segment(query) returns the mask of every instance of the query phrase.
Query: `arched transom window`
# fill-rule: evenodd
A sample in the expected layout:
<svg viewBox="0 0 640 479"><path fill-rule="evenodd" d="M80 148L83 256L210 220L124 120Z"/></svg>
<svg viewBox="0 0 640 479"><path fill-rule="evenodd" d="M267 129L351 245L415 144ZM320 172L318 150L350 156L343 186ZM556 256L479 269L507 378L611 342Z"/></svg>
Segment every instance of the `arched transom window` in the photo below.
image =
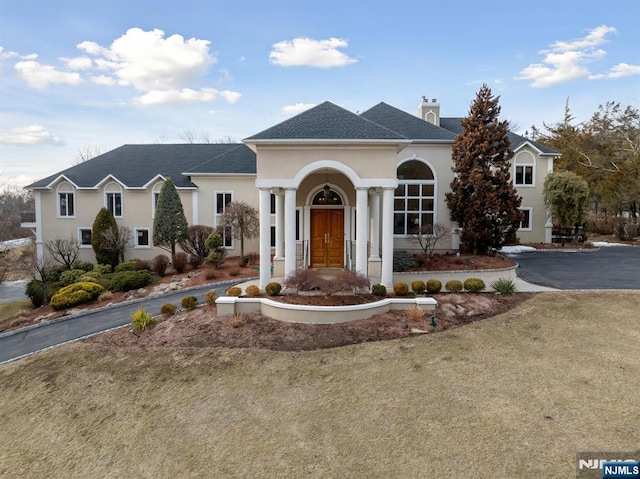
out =
<svg viewBox="0 0 640 479"><path fill-rule="evenodd" d="M318 206L335 205L342 205L342 199L337 192L329 188L325 188L317 193L312 200L312 205Z"/></svg>
<svg viewBox="0 0 640 479"><path fill-rule="evenodd" d="M420 160L410 160L401 164L397 169L398 185L395 191L394 200L394 234L396 235L427 234L432 234L435 214L435 180L433 172L429 166Z"/></svg>

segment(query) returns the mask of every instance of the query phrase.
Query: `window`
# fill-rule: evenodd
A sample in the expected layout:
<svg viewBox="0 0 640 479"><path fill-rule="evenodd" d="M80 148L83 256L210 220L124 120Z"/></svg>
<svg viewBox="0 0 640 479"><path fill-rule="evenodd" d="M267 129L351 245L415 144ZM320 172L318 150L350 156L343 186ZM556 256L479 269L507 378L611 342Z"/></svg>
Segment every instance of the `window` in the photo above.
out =
<svg viewBox="0 0 640 479"><path fill-rule="evenodd" d="M163 185L162 183L158 183L153 187L152 192L152 205L151 203L152 211L152 218L154 218L157 205L159 198L160 192Z"/></svg>
<svg viewBox="0 0 640 479"><path fill-rule="evenodd" d="M523 214L523 218L520 224L520 230L529 231L533 230L532 229L532 208L523 208L519 209L521 210Z"/></svg>
<svg viewBox="0 0 640 479"><path fill-rule="evenodd" d="M419 160L411 160L399 165L397 172L399 183L394 195L394 235L410 235L422 232L428 234L432 233L435 215L435 179L431 167Z"/></svg>
<svg viewBox="0 0 640 479"><path fill-rule="evenodd" d="M515 163L515 168L514 181L516 186L535 186L535 159L531 153L525 151L520 153L516 156Z"/></svg>
<svg viewBox="0 0 640 479"><path fill-rule="evenodd" d="M516 165L516 176L515 174L516 185L533 185L533 166L520 165Z"/></svg>
<svg viewBox="0 0 640 479"><path fill-rule="evenodd" d="M74 202L74 192L58 192L58 213L60 217L75 217Z"/></svg>
<svg viewBox="0 0 640 479"><path fill-rule="evenodd" d="M296 241L300 241L301 237L301 224L300 220L301 214L301 209L296 207L295 220ZM270 231L270 244L271 248L275 248L276 242L276 226L271 224Z"/></svg>
<svg viewBox="0 0 640 479"><path fill-rule="evenodd" d="M216 215L215 222L217 226L218 221L218 217L225 212L227 205L233 201L233 192L215 192L215 202L214 207ZM230 228L225 228L222 234L223 236L223 245L227 248L233 248L233 240Z"/></svg>
<svg viewBox="0 0 640 479"><path fill-rule="evenodd" d="M78 233L78 241L81 248L87 248L91 247L92 229L90 228L79 228Z"/></svg>
<svg viewBox="0 0 640 479"><path fill-rule="evenodd" d="M122 194L118 192L106 192L106 208L112 213L114 217L118 218L122 218Z"/></svg>
<svg viewBox="0 0 640 479"><path fill-rule="evenodd" d="M136 248L150 248L150 230L147 228L136 228L134 231L134 239Z"/></svg>

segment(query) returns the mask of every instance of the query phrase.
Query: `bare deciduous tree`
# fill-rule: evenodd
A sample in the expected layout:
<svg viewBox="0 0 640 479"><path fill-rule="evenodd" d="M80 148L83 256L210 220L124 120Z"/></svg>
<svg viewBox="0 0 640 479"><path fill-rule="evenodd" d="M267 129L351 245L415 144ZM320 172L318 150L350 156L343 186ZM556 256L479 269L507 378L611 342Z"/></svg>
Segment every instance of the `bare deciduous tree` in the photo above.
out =
<svg viewBox="0 0 640 479"><path fill-rule="evenodd" d="M233 238L240 240L241 246L241 255L244 259L244 240L255 237L259 234L259 221L257 209L243 202L232 202L226 205L224 213L218 219L218 227L223 231L228 228Z"/></svg>
<svg viewBox="0 0 640 479"><path fill-rule="evenodd" d="M109 251L117 252L121 263L124 262L124 257L126 249L131 246L133 238L133 234L130 228L125 226L119 226L117 230L107 229L101 232L103 240L102 246Z"/></svg>
<svg viewBox="0 0 640 479"><path fill-rule="evenodd" d="M432 256L438 242L445 240L450 236L449 228L442 224L434 224L432 229L428 227L423 227L421 231L410 236L411 241L418 243L422 250L429 256Z"/></svg>
<svg viewBox="0 0 640 479"><path fill-rule="evenodd" d="M57 238L53 240L46 242L46 247L53 259L57 262L63 265L68 269L72 268L78 257L79 253L79 242L74 238L72 237L68 239Z"/></svg>
<svg viewBox="0 0 640 479"><path fill-rule="evenodd" d="M98 156L102 153L100 147L94 145L92 146L87 146L79 148L77 153L72 162L74 166L89 160Z"/></svg>

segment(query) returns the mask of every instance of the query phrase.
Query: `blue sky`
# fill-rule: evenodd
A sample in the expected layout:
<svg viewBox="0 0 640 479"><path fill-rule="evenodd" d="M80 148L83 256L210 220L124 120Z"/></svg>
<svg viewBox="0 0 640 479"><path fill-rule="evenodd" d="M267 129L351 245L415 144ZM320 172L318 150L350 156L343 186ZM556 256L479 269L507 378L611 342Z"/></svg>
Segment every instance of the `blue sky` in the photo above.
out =
<svg viewBox="0 0 640 479"><path fill-rule="evenodd" d="M81 152L106 151L128 143L184 143L185 132L214 141L245 138L327 99L357 113L382 101L414 114L422 96L439 99L442 116L465 116L476 92L485 81L500 98L502 114L521 134L533 124L554 123L562 120L566 98L577 121L587 120L599 105L611 100L640 108L640 2L635 0L439 1L287 1L111 0L107 2L60 0L0 0L0 188L19 187L73 165Z"/></svg>

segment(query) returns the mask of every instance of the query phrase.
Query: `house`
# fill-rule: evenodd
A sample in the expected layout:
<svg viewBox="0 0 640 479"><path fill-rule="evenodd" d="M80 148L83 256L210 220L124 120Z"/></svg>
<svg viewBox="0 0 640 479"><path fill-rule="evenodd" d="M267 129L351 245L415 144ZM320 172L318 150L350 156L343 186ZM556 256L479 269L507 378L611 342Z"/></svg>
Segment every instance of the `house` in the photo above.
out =
<svg viewBox="0 0 640 479"><path fill-rule="evenodd" d="M39 256L45 255L45 243L55 238L77 237L83 260L94 260L91 244L91 226L99 209L105 205L120 223L134 232L134 242L126 256L150 259L163 251L153 247L152 232L155 203L164 179L171 176L179 193L189 224L214 225L230 201L243 201L260 209L260 237L248 242L246 250L260 252L260 283L263 287L270 279L271 266L274 276L288 276L300 267L349 268L376 278L391 287L393 249L418 249L410 236L425 227L439 223L451 227L452 235L436 247L441 250L457 250L460 240L445 203L445 194L452 180L451 144L461 129L460 118L442 118L438 101L422 98L416 117L383 102L358 115L328 101L243 140L242 144L182 144L126 145L29 185L35 196L36 221L27 225L35 231ZM524 242L551 242L551 222L543 200L542 187L545 175L553 170L553 159L560 154L524 137L509 132L513 152L512 177L522 201L525 218L517 235ZM225 246L237 254L240 248L230 236L224 236Z"/></svg>

